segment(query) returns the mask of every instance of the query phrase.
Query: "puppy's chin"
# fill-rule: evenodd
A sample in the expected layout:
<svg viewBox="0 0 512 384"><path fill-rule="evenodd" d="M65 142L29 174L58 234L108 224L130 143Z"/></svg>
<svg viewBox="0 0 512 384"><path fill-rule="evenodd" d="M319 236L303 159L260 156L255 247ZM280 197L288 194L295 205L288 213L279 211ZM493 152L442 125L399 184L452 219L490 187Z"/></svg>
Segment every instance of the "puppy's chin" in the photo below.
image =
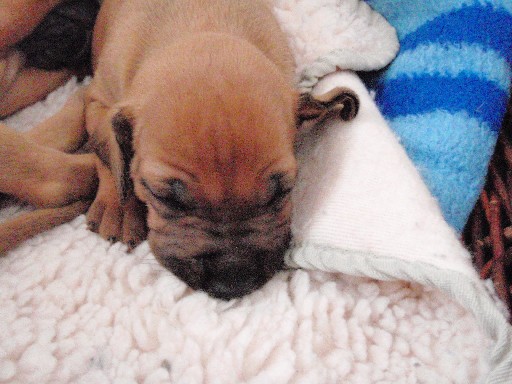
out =
<svg viewBox="0 0 512 384"><path fill-rule="evenodd" d="M209 252L185 258L178 258L168 254L152 242L153 240L150 232L149 240L157 259L165 268L169 270L193 289L204 291L214 298L225 300L242 297L261 287L277 272L283 268L285 247L272 251L252 249L234 249L226 251Z"/></svg>

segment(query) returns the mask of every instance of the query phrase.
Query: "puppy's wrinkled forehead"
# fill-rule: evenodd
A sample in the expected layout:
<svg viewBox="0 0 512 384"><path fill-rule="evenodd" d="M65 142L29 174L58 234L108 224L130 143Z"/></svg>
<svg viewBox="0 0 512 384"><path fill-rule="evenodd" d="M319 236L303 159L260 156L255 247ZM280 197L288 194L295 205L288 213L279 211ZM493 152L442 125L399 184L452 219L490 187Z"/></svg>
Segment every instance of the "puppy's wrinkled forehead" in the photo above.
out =
<svg viewBox="0 0 512 384"><path fill-rule="evenodd" d="M201 185L203 192L211 203L216 205L228 200L237 201L241 203L255 201L264 197L259 196L261 189L268 189L268 180L276 174L294 178L296 165L293 152L294 126L292 101L269 94L264 98L242 92L224 94L204 91L196 95L185 94L173 95L168 105L159 107L160 101L148 108L140 123L146 125L140 132L136 145L140 163L140 172L150 174L145 177L157 177L158 172L168 177L174 173L177 179L190 178L189 182Z"/></svg>

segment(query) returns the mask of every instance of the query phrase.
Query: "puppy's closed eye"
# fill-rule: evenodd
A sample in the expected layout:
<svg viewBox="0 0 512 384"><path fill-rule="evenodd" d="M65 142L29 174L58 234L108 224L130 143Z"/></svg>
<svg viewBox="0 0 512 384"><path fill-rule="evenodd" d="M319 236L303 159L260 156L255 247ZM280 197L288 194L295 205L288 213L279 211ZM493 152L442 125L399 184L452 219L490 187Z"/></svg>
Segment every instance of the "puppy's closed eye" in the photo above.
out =
<svg viewBox="0 0 512 384"><path fill-rule="evenodd" d="M264 205L266 207L277 207L289 194L293 186L293 181L287 179L286 176L280 173L277 173L270 176L269 180L268 195L269 197L267 201Z"/></svg>
<svg viewBox="0 0 512 384"><path fill-rule="evenodd" d="M167 186L163 189L159 188L151 187L145 179L141 181L142 186L157 200L168 208L178 211L183 212L193 209L194 207L192 199L184 182L178 179L172 179L166 182Z"/></svg>

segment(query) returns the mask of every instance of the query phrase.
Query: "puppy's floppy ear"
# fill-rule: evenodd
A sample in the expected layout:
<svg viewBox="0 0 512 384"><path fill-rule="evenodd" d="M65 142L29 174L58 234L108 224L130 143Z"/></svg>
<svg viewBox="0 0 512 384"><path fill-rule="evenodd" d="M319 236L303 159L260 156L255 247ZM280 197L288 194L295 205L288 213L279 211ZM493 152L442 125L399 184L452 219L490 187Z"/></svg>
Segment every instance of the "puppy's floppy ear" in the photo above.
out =
<svg viewBox="0 0 512 384"><path fill-rule="evenodd" d="M355 93L350 89L341 87L337 87L323 94L314 96L309 93L304 93L300 95L298 104L297 121L297 126L300 127L305 122L320 121L332 116L337 116L344 121L349 121L355 118L359 110L359 99Z"/></svg>
<svg viewBox="0 0 512 384"><path fill-rule="evenodd" d="M135 121L132 113L126 107L115 113L111 120L112 130L117 146L110 149L110 157L109 161L111 170L115 179L121 203L124 203L133 190L133 183L130 176L130 164L134 154L133 145L133 129Z"/></svg>

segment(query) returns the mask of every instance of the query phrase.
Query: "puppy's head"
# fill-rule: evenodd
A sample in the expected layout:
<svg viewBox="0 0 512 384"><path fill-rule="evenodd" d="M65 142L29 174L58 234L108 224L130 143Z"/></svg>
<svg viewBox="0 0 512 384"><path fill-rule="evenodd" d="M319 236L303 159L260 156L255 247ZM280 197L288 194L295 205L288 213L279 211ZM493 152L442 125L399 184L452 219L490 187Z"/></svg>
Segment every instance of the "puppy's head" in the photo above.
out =
<svg viewBox="0 0 512 384"><path fill-rule="evenodd" d="M119 142L128 141L133 143L133 156L130 173L136 195L148 205L149 241L154 254L161 264L169 269L193 288L203 290L215 297L226 299L242 296L263 285L283 265L283 254L290 241L290 191L293 187L297 171L294 150L296 95L289 84L276 68L263 61L260 68L234 67L203 71L194 68L178 73L166 82L154 82L148 94L138 100L138 105L122 109L114 118L113 125ZM122 144L120 154L124 164L128 164L131 150L123 150ZM129 174L120 167L118 177L123 179ZM130 183L125 180L118 183L124 191ZM125 134L133 127L133 138Z"/></svg>
<svg viewBox="0 0 512 384"><path fill-rule="evenodd" d="M148 62L133 83L141 85L132 90L130 99L113 118L113 131L119 146L113 151L115 160L110 162L123 198L131 187L148 208L149 243L158 261L195 289L201 289L218 298L225 299L242 296L260 287L282 267L284 252L289 245L291 209L290 192L295 182L297 167L294 150L297 123L325 118L335 111L342 119L349 120L357 113L357 99L352 92L339 89L323 98L301 97L300 104L289 77L285 75L260 52L240 45L238 41L223 43L214 48L212 41L185 52L190 46L179 48L180 55Z"/></svg>

